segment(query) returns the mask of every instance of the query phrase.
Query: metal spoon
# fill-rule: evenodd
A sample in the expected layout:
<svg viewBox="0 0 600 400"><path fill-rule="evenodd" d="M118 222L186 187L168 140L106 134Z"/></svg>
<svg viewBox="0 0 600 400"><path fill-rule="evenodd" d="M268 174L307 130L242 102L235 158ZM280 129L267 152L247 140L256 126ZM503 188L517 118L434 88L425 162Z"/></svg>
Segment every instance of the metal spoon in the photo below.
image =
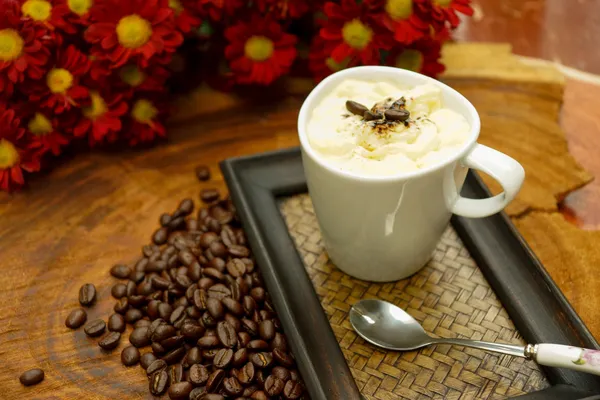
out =
<svg viewBox="0 0 600 400"><path fill-rule="evenodd" d="M350 321L355 331L368 342L387 349L399 351L413 350L433 344L447 344L464 346L516 356L534 360L542 365L572 369L590 373L600 375L600 351L570 346L554 344L539 344L523 346L463 339L443 338L434 338L429 336L418 322L402 309L388 302L371 299L355 302L350 311Z"/></svg>

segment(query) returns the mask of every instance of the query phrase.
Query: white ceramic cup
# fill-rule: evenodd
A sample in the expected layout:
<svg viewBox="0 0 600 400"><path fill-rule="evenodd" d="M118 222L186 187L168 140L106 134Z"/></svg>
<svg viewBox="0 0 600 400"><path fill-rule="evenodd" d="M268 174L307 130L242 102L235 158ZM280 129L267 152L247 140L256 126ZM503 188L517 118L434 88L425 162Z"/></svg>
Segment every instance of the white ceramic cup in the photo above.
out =
<svg viewBox="0 0 600 400"><path fill-rule="evenodd" d="M303 104L299 114L298 127L304 169L309 191L327 251L334 264L344 272L359 279L381 282L398 280L410 276L426 264L448 224L452 213L467 217L485 217L499 212L516 196L524 180L524 169L518 162L506 155L476 142L480 132L480 119L473 105L461 94L440 82L420 74L397 68L378 66L362 66L343 70L328 77L315 87ZM409 87L431 82L442 89L444 106L464 115L471 127L470 136L460 150L450 159L420 170L388 176L369 176L343 171L331 165L312 148L307 137L307 127L313 110L324 96L339 83L347 79L400 82ZM487 199L470 199L459 196L469 167L493 176L502 186L505 192Z"/></svg>

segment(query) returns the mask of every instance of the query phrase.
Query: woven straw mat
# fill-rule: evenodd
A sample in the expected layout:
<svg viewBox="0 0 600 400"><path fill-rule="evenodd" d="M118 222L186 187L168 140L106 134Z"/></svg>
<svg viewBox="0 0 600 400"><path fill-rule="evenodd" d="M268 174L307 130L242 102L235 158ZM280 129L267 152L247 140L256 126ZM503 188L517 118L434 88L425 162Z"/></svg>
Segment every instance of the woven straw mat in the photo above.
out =
<svg viewBox="0 0 600 400"><path fill-rule="evenodd" d="M306 195L299 195L281 200L280 208L341 348L361 393L368 399L505 399L546 388L549 384L535 363L521 358L501 355L463 347L444 345L430 346L419 351L403 352L386 351L368 344L353 331L348 318L350 306L361 298L377 298L389 301L404 309L421 323L427 332L439 337L456 337L521 345L525 344L503 307L453 229L449 227L443 236L429 264L412 277L393 283L370 283L352 278L333 266L325 253L310 198Z"/></svg>

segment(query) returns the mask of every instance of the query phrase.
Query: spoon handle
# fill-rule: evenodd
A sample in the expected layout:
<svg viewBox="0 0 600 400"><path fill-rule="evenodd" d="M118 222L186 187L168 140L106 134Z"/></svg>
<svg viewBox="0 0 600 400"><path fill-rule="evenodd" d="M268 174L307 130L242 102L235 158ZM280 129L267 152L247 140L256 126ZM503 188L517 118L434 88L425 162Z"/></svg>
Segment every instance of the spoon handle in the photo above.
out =
<svg viewBox="0 0 600 400"><path fill-rule="evenodd" d="M487 342L481 341L462 339L443 338L439 338L434 340L433 344L449 344L469 347L511 355L513 356L526 357L525 352L526 347L520 346L507 344Z"/></svg>
<svg viewBox="0 0 600 400"><path fill-rule="evenodd" d="M531 355L539 364L554 367L566 368L583 372L600 375L600 350L595 350L563 345L542 343L532 346Z"/></svg>

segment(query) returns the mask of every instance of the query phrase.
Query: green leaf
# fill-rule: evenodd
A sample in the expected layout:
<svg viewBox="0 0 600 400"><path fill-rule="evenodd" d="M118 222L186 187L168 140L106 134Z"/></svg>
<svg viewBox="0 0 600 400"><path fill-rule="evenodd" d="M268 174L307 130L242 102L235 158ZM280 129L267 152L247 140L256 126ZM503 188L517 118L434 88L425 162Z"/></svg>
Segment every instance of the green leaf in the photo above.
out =
<svg viewBox="0 0 600 400"><path fill-rule="evenodd" d="M571 361L574 363L572 364L580 365L584 365L586 363L584 359L579 358L579 359L575 361Z"/></svg>

